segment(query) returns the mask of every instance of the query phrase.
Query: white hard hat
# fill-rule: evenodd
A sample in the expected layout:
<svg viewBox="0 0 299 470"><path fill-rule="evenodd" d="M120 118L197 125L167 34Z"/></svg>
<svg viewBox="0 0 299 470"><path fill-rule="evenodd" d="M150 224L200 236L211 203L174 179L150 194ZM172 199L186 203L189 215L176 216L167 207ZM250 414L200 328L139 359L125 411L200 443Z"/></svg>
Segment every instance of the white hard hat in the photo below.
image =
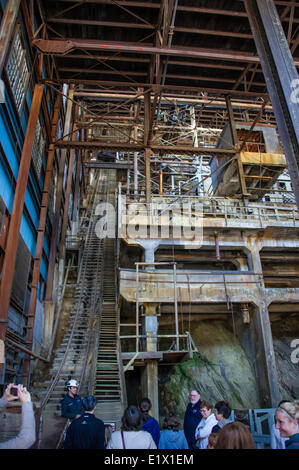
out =
<svg viewBox="0 0 299 470"><path fill-rule="evenodd" d="M66 383L67 387L78 387L79 385L78 381L73 379L70 380Z"/></svg>

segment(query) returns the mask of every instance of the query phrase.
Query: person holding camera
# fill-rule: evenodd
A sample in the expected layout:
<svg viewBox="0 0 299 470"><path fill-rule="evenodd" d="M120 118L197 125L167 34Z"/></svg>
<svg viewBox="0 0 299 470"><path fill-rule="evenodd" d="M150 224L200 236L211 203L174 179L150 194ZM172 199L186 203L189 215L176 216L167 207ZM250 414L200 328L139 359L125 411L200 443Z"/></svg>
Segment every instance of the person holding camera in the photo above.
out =
<svg viewBox="0 0 299 470"><path fill-rule="evenodd" d="M19 400L22 405L22 422L20 432L16 437L4 442L0 442L0 449L25 449L32 446L36 439L36 432L34 412L30 394L25 387L21 384L17 386L13 384L9 384L6 388L2 398L0 398L0 412L10 401Z"/></svg>

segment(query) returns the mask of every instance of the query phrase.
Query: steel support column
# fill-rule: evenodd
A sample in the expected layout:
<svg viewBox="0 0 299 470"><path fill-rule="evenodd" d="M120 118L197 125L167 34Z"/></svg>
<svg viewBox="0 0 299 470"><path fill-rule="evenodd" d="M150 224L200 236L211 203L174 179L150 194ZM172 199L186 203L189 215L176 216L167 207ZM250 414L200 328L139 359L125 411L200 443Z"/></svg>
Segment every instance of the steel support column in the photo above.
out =
<svg viewBox="0 0 299 470"><path fill-rule="evenodd" d="M58 237L59 222L60 216L62 198L64 174L66 159L66 154L67 150L63 148L60 159L57 182L56 193L55 213L52 232L48 270L48 275L45 300L44 327L44 342L46 349L51 339L54 312L53 311L53 298L52 300L53 290L54 276L56 257ZM64 129L64 134L68 140L69 139L73 102L73 87L71 84L68 94L67 108L66 113Z"/></svg>
<svg viewBox="0 0 299 470"><path fill-rule="evenodd" d="M138 156L137 152L134 152L134 198L137 199L138 195ZM136 125L134 127L134 140L137 141L138 135L138 129Z"/></svg>
<svg viewBox="0 0 299 470"><path fill-rule="evenodd" d="M35 85L32 103L30 111L28 123L22 151L15 193L8 234L6 247L3 264L0 291L0 303L1 307L0 320L0 339L5 341L11 292L14 275L16 256L20 230L21 221L23 213L24 203L31 161L32 150L35 136L35 131L39 115L44 86L40 84Z"/></svg>
<svg viewBox="0 0 299 470"><path fill-rule="evenodd" d="M150 399L152 403L152 414L157 420L159 417L159 409L158 376L158 360L149 360L145 362L145 368L143 372L142 389L142 394ZM157 304L153 303L145 303L145 316L143 317L146 340L146 352L157 352L157 334L158 330L157 311Z"/></svg>
<svg viewBox="0 0 299 470"><path fill-rule="evenodd" d="M35 317L38 290L44 238L46 223L46 219L48 206L49 192L52 175L55 152L55 145L51 143L48 150L47 163L43 190L38 231L35 255L34 260L30 300L27 326L26 347L28 350L32 350L33 336L33 332ZM57 94L52 122L51 137L52 142L56 141L56 133L60 110L61 102L61 95ZM23 372L25 377L23 383L28 386L31 356L25 355Z"/></svg>
<svg viewBox="0 0 299 470"><path fill-rule="evenodd" d="M150 148L146 148L145 151L145 167L146 187L146 201L148 213L150 211L151 193L151 173L150 162L151 150Z"/></svg>
<svg viewBox="0 0 299 470"><path fill-rule="evenodd" d="M272 104L277 122L279 132L286 158L296 200L297 206L299 209L299 107L298 98L294 97L294 91L293 87L296 80L298 80L298 75L278 14L273 0L244 0L254 39Z"/></svg>
<svg viewBox="0 0 299 470"><path fill-rule="evenodd" d="M64 250L65 240L68 223L68 215L69 203L72 186L73 165L74 163L76 149L70 149L70 155L68 168L67 181L65 193L65 199L63 217L61 232L60 245L59 249L60 253L61 258ZM73 137L76 138L76 134L77 128L75 121L73 127ZM76 117L77 108L75 111L75 115Z"/></svg>
<svg viewBox="0 0 299 470"><path fill-rule="evenodd" d="M4 64L6 58L7 52L10 42L14 28L16 19L19 9L20 4L20 0L10 0L7 1L3 17L1 22L0 31L0 77L1 77Z"/></svg>

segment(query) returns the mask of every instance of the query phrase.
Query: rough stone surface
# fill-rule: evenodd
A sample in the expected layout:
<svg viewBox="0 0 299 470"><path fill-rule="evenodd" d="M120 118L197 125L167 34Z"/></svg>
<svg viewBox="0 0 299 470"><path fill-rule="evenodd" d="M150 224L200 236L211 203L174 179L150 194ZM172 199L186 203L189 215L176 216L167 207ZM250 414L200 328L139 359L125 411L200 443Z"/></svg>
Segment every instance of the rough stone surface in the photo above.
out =
<svg viewBox="0 0 299 470"><path fill-rule="evenodd" d="M210 401L213 405L220 400L227 400L233 408L259 408L259 399L254 370L238 340L224 322L220 321L198 322L191 330L192 337L199 350L199 355L172 368L168 376L168 381L165 377L161 389L161 398L160 409L163 416L167 411L176 412L182 419L189 400L190 389L198 389L201 394L201 398Z"/></svg>
<svg viewBox="0 0 299 470"><path fill-rule="evenodd" d="M298 360L299 358L299 320L298 316L293 318L288 317L277 321L272 321L271 323L275 356L281 399L289 400L299 399L299 362L295 363L291 361ZM298 339L297 346L298 353L295 352L296 347L291 347L291 344L294 339Z"/></svg>

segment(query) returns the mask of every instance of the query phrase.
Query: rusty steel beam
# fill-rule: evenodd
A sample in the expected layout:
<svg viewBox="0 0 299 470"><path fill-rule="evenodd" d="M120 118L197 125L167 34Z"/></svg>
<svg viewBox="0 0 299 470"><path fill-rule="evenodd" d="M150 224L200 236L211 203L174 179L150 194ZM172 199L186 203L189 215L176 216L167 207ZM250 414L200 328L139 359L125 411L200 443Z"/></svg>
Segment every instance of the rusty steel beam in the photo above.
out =
<svg viewBox="0 0 299 470"><path fill-rule="evenodd" d="M247 18L247 13L243 11L226 10L222 8L211 8L192 6L178 5L178 11L212 15L227 16L238 18ZM121 5L128 7L137 7L151 9L157 9L160 7L159 3L155 3L148 1L144 2L131 0L121 0ZM295 7L299 4L295 1L279 0L275 0L275 5L286 6L291 6ZM111 4L111 0L84 0L84 3L107 4ZM67 3L74 3L75 0L49 0L56 3L62 2ZM288 21L288 18L284 18L283 21Z"/></svg>
<svg viewBox="0 0 299 470"><path fill-rule="evenodd" d="M270 97L276 118L278 130L280 135L286 158L297 206L299 209L299 120L298 101L292 98L293 91L292 84L298 82L298 74L294 64L282 26L273 0L244 0L244 2L257 48Z"/></svg>
<svg viewBox="0 0 299 470"><path fill-rule="evenodd" d="M119 70L115 69L111 70L99 69L94 69L71 67L58 67L58 72L69 72L78 74L79 73L92 73L110 75L124 75L124 74L132 76L141 76L145 77L147 76L147 72L140 72ZM263 86L265 86L264 83Z"/></svg>
<svg viewBox="0 0 299 470"><path fill-rule="evenodd" d="M140 29L144 29L155 30L155 26L151 24L117 22L109 21L102 21L85 19L65 18L60 18L50 17L46 19L47 23L79 24L80 25L95 26L114 27L121 28ZM214 30L195 28L182 27L176 26L174 29L175 32L178 32L194 34L209 35L227 37L234 37L244 39L251 39L253 38L252 34L233 32L235 31L220 31L216 29Z"/></svg>
<svg viewBox="0 0 299 470"><path fill-rule="evenodd" d="M35 317L37 298L41 264L43 248L43 244L46 225L46 220L50 186L52 175L55 152L54 146L51 142L48 151L47 161L42 198L38 231L36 247L33 268L30 299L28 315L26 342L26 347L29 352L32 348L33 338L33 332ZM61 102L61 95L58 94L55 102L54 111L52 122L51 137L52 142L56 140L56 133L60 110ZM25 377L23 382L28 385L30 366L30 356L26 355L25 354L23 372Z"/></svg>
<svg viewBox="0 0 299 470"><path fill-rule="evenodd" d="M136 151L143 152L146 148L143 143L121 143L117 142L113 143L109 142L109 143L97 141L70 141L58 140L55 144L57 148L70 148L93 149L111 150L114 149L121 152L127 152ZM150 148L155 155L155 152L168 154L185 153L197 155L208 155L231 156L235 154L237 150L229 149L186 146L181 145L173 146L151 144Z"/></svg>
<svg viewBox="0 0 299 470"><path fill-rule="evenodd" d="M76 78L66 78L65 77L54 81L55 85L62 83L84 84L87 85L95 85L103 87L111 86L115 87L115 86L119 87L142 88L146 89L151 88L155 92L159 87L163 90L184 91L184 92L189 91L212 93L219 95L227 95L227 94L240 97L244 97L248 98L253 97L268 97L267 93L255 92L250 92L238 90L225 89L217 88L211 88L199 86L191 86L187 84L181 85L158 85L146 83L140 83L132 82L132 83L117 81L110 81L90 79ZM53 84L53 81L45 79L41 81L49 85ZM252 103L253 107L256 103ZM189 95L184 95L187 97Z"/></svg>
<svg viewBox="0 0 299 470"><path fill-rule="evenodd" d="M64 56L64 59L91 59L103 61L107 61L132 62L132 59L134 62L150 64L150 58L130 57L123 57L116 55L108 55L104 56L98 55L92 54L94 55L78 54L80 53L72 54L71 53Z"/></svg>
<svg viewBox="0 0 299 470"><path fill-rule="evenodd" d="M98 55L92 54L94 55L78 54L80 53L74 54L70 53L64 56L64 60L67 59L92 59L102 61L135 62L138 63L143 63L150 64L150 58L141 58L136 56L132 57L122 57L118 55L108 55L104 56ZM205 62L183 61L175 60L168 60L168 65L175 65L200 68L200 67L205 68L242 71L244 70L244 66L233 65L229 64L229 65L220 64ZM165 58L160 62L165 63ZM251 72L251 69L247 70ZM251 64L248 65L251 67Z"/></svg>
<svg viewBox="0 0 299 470"><path fill-rule="evenodd" d="M6 5L1 23L0 32L0 77L1 77L5 60L10 43L13 32L16 19L19 9L20 4L20 0L8 0Z"/></svg>
<svg viewBox="0 0 299 470"><path fill-rule="evenodd" d="M6 338L5 343L11 344L10 345L14 348L18 349L23 352L24 352L28 355L42 361L46 363L49 363L49 359L45 358L22 346L18 343L15 342L9 338ZM23 385L24 383L24 386L26 381L24 377L23 381Z"/></svg>
<svg viewBox="0 0 299 470"><path fill-rule="evenodd" d="M34 39L31 44L44 53L53 55L57 54L64 55L75 49L105 51L113 51L129 53L146 54L153 54L175 56L180 56L192 58L204 58L210 60L217 60L243 62L256 64L260 62L259 57L251 53L246 53L239 51L213 50L204 48L200 48L180 46L175 46L170 48L164 47L156 47L144 44L110 41L82 39L74 39L64 40L54 40ZM295 59L296 66L299 66L299 60Z"/></svg>
<svg viewBox="0 0 299 470"><path fill-rule="evenodd" d="M72 73L77 74L85 73L90 74L94 73L100 75L100 74L107 75L122 75L135 76L146 77L148 72L137 72L126 70L118 70L110 71L112 70L95 69L91 69L71 67L59 67L57 72L68 72ZM166 77L170 79L187 80L199 81L216 82L233 84L237 81L233 78L221 78L205 76L201 76L197 74L193 75L188 75L183 73L181 75L168 73ZM257 87L261 87L265 88L265 82L252 82L251 85ZM127 87L129 84L127 81Z"/></svg>
<svg viewBox="0 0 299 470"><path fill-rule="evenodd" d="M237 51L232 51L228 52L223 50L216 50L212 51L208 49L180 46L176 46L171 48L163 47L155 47L147 45L113 41L94 40L84 39L54 40L35 39L31 43L42 52L48 54L56 54L54 53L66 54L74 49L101 50L105 51L110 50L120 52L133 52L143 54L158 54L163 55L191 57L233 61L242 62L259 63L259 57L249 53L244 53Z"/></svg>
<svg viewBox="0 0 299 470"><path fill-rule="evenodd" d="M122 28L139 29L146 29L155 30L155 26L151 24L138 23L128 22L104 21L94 20L83 19L67 18L63 18L50 17L46 18L46 23L54 23L75 24L91 26L102 26Z"/></svg>
<svg viewBox="0 0 299 470"><path fill-rule="evenodd" d="M21 221L23 213L24 203L28 179L36 127L39 115L43 93L44 86L36 83L35 87L24 141L19 169L10 221L6 247L3 264L0 291L0 303L1 307L0 320L0 339L5 341L6 333L6 327L8 319L8 313L12 286L14 275L16 256L19 238Z"/></svg>
<svg viewBox="0 0 299 470"><path fill-rule="evenodd" d="M150 157L152 152L150 148L146 148L145 151L145 169L146 189L146 201L148 209L150 207L151 197L151 168Z"/></svg>
<svg viewBox="0 0 299 470"><path fill-rule="evenodd" d="M106 169L127 170L133 170L134 166L134 165L129 163L115 162L92 162L90 163L85 163L85 167L87 168Z"/></svg>

